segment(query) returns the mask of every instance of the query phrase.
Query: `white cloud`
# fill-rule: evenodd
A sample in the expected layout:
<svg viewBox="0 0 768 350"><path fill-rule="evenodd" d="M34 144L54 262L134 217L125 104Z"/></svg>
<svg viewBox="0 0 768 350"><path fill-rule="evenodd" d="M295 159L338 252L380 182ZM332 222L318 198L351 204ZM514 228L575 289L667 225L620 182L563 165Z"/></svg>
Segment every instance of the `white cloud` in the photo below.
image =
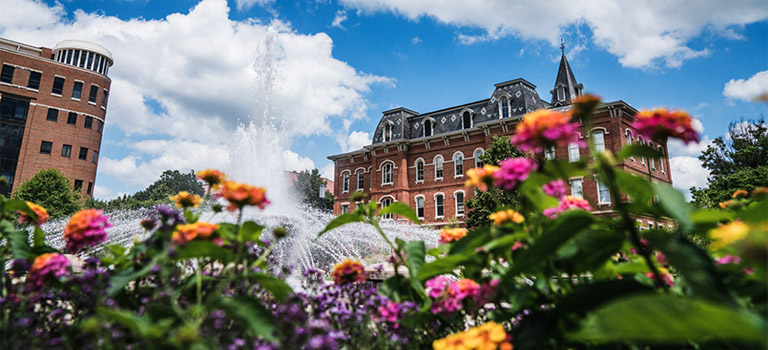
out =
<svg viewBox="0 0 768 350"><path fill-rule="evenodd" d="M365 117L367 106L365 95L373 84L393 84L389 78L363 73L332 56L333 40L324 33L306 35L297 33L286 23L276 20L265 24L255 19L230 20L230 10L225 0L202 0L187 13L175 13L161 19L124 19L76 10L69 18L60 3L50 7L37 0L0 0L0 9L15 11L0 22L0 36L35 45L52 47L60 40L78 38L102 44L112 52L115 62L110 72L112 83L106 121L107 127L116 126L128 139L124 141L131 153L119 159L104 152L98 170L135 186L150 184L164 170L214 167L223 163L219 152L226 152L225 146L239 122L251 118L280 126L279 134L289 140L296 135L331 135L338 132L330 128L331 121L342 124L344 134L355 119ZM308 167L308 158L297 156L289 159L294 167ZM238 7L267 4L271 1L239 0ZM149 140L135 142L138 136Z"/></svg>
<svg viewBox="0 0 768 350"><path fill-rule="evenodd" d="M347 20L347 16L346 12L342 10L338 10L336 13L331 25L333 27L335 27L344 29L342 22L346 21Z"/></svg>
<svg viewBox="0 0 768 350"><path fill-rule="evenodd" d="M423 40L418 37L413 37L411 40L412 44L417 45L423 42Z"/></svg>
<svg viewBox="0 0 768 350"><path fill-rule="evenodd" d="M670 163L673 186L683 192L689 200L691 199L690 188L693 187L703 187L707 185L707 179L709 175L709 171L701 165L701 163L697 158L690 156L678 156L670 158Z"/></svg>
<svg viewBox="0 0 768 350"><path fill-rule="evenodd" d="M725 96L732 99L738 99L746 101L752 101L762 94L768 93L768 70L757 73L748 79L747 80L741 79L737 80L733 79L726 83L724 87L723 94Z"/></svg>
<svg viewBox="0 0 768 350"><path fill-rule="evenodd" d="M293 171L311 170L315 168L315 164L310 158L301 156L293 151L287 150L283 150L283 160L284 170Z"/></svg>
<svg viewBox="0 0 768 350"><path fill-rule="evenodd" d="M348 135L341 135L337 140L341 147L343 152L348 152L361 149L365 146L371 144L371 135L367 132L357 131L353 131Z"/></svg>
<svg viewBox="0 0 768 350"><path fill-rule="evenodd" d="M320 171L321 176L325 178L333 180L335 178L334 175L335 168L333 163L329 163L321 168Z"/></svg>
<svg viewBox="0 0 768 350"><path fill-rule="evenodd" d="M95 185L93 194L94 198L102 200L110 200L116 198L118 195L114 193L106 187L98 185Z"/></svg>
<svg viewBox="0 0 768 350"><path fill-rule="evenodd" d="M246 10L256 5L263 6L270 4L274 2L274 0L236 0L237 8L239 10Z"/></svg>
<svg viewBox="0 0 768 350"><path fill-rule="evenodd" d="M670 138L667 143L667 147L670 157L681 156L687 156L696 158L712 143L708 135L703 134L704 128L702 122L697 118L693 118L692 127L702 136L699 143L690 143L686 145L678 139Z"/></svg>
<svg viewBox="0 0 768 350"><path fill-rule="evenodd" d="M727 38L736 39L740 37L737 31L741 26L768 18L763 0L742 0L738 4L716 0L675 0L658 2L597 0L587 1L556 0L550 1L524 0L519 1L497 0L455 0L433 1L393 0L340 0L345 6L365 12L377 12L390 11L414 20L424 17L431 17L440 22L461 27L482 29L485 33L478 35L458 34L456 39L463 43L469 44L513 36L528 40L542 40L556 46L560 37L583 25L588 26L592 33L592 42L618 57L621 64L628 67L644 67L655 66L661 63L670 67L679 67L685 60L709 54L708 48L697 49L687 46L689 41L708 30Z"/></svg>

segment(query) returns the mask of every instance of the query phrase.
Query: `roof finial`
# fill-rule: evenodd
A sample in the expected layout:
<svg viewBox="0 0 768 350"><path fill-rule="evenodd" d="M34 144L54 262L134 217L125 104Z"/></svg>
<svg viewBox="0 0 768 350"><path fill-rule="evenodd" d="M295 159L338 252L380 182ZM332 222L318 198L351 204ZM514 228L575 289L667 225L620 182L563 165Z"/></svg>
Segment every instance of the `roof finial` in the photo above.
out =
<svg viewBox="0 0 768 350"><path fill-rule="evenodd" d="M561 48L561 52L564 56L564 51L565 47L563 38L561 36L560 40L561 38L560 50Z"/></svg>

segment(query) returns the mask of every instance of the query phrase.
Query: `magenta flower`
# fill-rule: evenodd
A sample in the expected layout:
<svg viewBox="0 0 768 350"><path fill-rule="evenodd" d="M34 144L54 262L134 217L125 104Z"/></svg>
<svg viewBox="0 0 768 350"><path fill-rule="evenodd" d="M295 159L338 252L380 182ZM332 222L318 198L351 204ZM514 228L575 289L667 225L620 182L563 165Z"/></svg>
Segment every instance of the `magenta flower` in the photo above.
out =
<svg viewBox="0 0 768 350"><path fill-rule="evenodd" d="M519 183L527 179L531 171L535 170L537 166L535 162L528 158L521 157L517 158L511 158L504 160L500 163L500 170L494 173L494 177L496 180L496 186L506 190L511 190Z"/></svg>
<svg viewBox="0 0 768 350"><path fill-rule="evenodd" d="M557 179L546 184L542 186L542 190L548 195L556 198L561 199L566 195L566 187L565 182L561 179Z"/></svg>
<svg viewBox="0 0 768 350"><path fill-rule="evenodd" d="M44 286L47 279L51 277L57 278L69 275L70 271L69 269L70 263L68 259L63 255L59 253L47 253L39 256L35 259L27 277L27 282L31 284L34 289L38 289Z"/></svg>
<svg viewBox="0 0 768 350"><path fill-rule="evenodd" d="M583 210L590 211L590 206L588 202L582 198L578 197L570 196L565 196L556 207L548 208L543 211L543 214L551 219L555 218L560 214L566 211L574 209L577 210Z"/></svg>
<svg viewBox="0 0 768 350"><path fill-rule="evenodd" d="M579 123L569 121L571 117L569 113L565 113L557 111L545 109L541 109L525 115L522 122L517 125L515 133L510 141L523 151L529 151L540 154L544 148L552 146L566 146L570 143L574 143L584 148L585 143L580 139L579 130Z"/></svg>
<svg viewBox="0 0 768 350"><path fill-rule="evenodd" d="M659 138L668 138L666 137L678 138L686 144L693 142L698 144L699 140L699 136L693 127L693 119L685 112L675 110L671 111L664 109L658 109L654 110L644 110L635 115L632 127L636 128L638 133L648 139Z"/></svg>
<svg viewBox="0 0 768 350"><path fill-rule="evenodd" d="M451 282L449 278L444 276L437 276L427 281L425 285L426 285L430 298L438 298L442 295L446 288Z"/></svg>
<svg viewBox="0 0 768 350"><path fill-rule="evenodd" d="M720 265L731 264L739 264L741 261L741 257L728 254L716 260L716 263Z"/></svg>
<svg viewBox="0 0 768 350"><path fill-rule="evenodd" d="M93 247L107 240L106 229L112 227L112 224L108 222L109 217L104 215L102 210L90 209L84 209L74 214L65 227L63 237L66 242L66 248L71 252L75 253L86 247Z"/></svg>

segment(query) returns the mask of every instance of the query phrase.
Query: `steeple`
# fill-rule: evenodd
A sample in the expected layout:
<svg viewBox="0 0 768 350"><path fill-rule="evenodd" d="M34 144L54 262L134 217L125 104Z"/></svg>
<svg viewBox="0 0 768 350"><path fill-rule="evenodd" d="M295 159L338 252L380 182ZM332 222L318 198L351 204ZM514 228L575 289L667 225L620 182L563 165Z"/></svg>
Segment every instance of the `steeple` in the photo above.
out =
<svg viewBox="0 0 768 350"><path fill-rule="evenodd" d="M578 83L575 78L564 52L565 46L563 39L561 37L561 43L560 47L561 51L561 60L554 87L550 92L552 95L551 104L554 106L560 106L569 104L572 99L582 94L583 85Z"/></svg>

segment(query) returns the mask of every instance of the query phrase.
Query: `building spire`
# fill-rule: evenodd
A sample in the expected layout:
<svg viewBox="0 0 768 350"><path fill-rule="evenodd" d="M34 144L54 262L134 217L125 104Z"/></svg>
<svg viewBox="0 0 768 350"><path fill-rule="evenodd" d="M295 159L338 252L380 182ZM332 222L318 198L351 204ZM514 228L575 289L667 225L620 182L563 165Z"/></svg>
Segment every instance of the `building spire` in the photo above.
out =
<svg viewBox="0 0 768 350"><path fill-rule="evenodd" d="M583 89L583 85L577 82L566 57L564 53L565 46L563 38L561 38L560 48L561 50L561 60L554 87L551 91L552 96L551 103L554 106L560 106L570 104L571 100L581 95Z"/></svg>

